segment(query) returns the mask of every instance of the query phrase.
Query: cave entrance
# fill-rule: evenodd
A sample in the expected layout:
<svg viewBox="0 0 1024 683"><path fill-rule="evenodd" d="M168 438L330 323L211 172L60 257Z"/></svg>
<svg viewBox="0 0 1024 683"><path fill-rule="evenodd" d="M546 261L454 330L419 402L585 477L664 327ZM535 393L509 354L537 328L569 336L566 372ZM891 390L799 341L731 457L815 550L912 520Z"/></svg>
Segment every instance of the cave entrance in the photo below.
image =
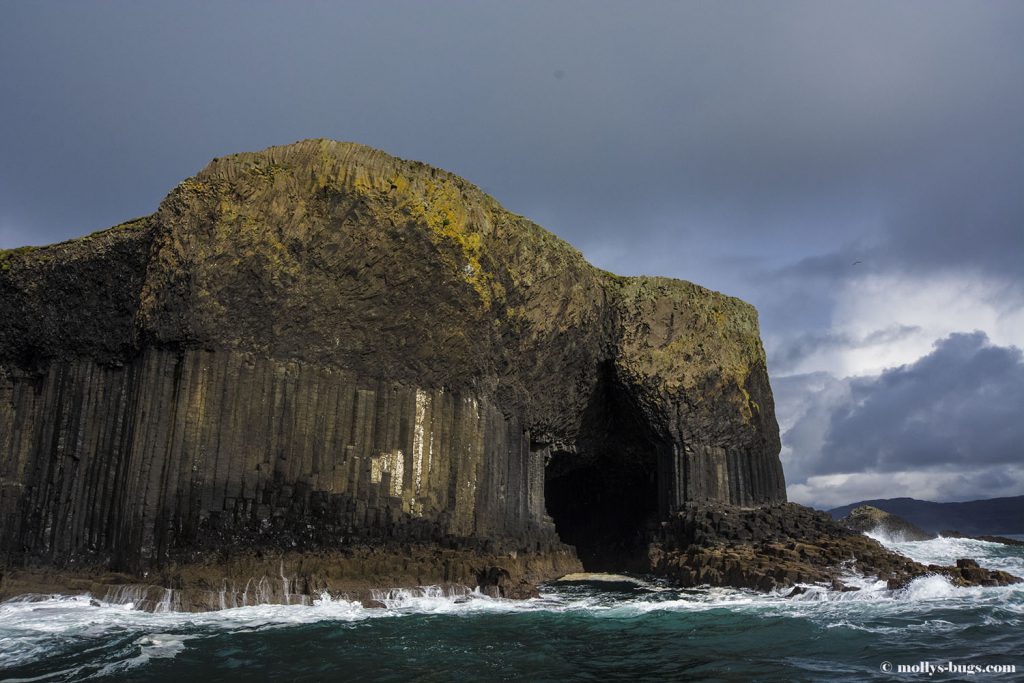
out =
<svg viewBox="0 0 1024 683"><path fill-rule="evenodd" d="M574 449L550 448L545 469L545 494L546 508L562 541L574 546L585 569L592 572L642 571L646 566L646 547L666 506L664 467L665 447L654 435L642 414L616 380L611 368L603 368L601 380L590 402Z"/></svg>

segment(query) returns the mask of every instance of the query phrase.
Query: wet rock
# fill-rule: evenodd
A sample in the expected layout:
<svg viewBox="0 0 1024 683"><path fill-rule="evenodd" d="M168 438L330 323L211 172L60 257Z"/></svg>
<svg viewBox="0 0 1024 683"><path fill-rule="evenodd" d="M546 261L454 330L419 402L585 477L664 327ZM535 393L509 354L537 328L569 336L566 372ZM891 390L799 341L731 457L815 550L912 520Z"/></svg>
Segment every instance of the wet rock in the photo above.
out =
<svg viewBox="0 0 1024 683"><path fill-rule="evenodd" d="M662 525L659 539L649 547L648 558L650 572L687 587L706 585L739 587L765 591L801 583L812 583L846 591L841 577L850 571L884 580L890 589L901 589L916 578L938 573L947 577L957 586L982 586L1018 583L1022 580L1005 572L983 569L973 560L959 560L956 567L934 565L924 566L887 549L876 541L835 522L825 513L794 504L747 508L689 503L668 522ZM741 539L735 531L740 528L748 529L749 536Z"/></svg>
<svg viewBox="0 0 1024 683"><path fill-rule="evenodd" d="M439 549L429 545L355 546L341 551L322 551L314 553L288 552L275 556L238 553L230 558L173 565L140 583L125 575L105 572L99 567L91 573L81 569L70 572L43 568L10 570L0 579L0 600L30 593L70 592L88 594L109 604L130 604L141 610L198 612L262 604L309 605L325 595L332 598L354 601L370 607L401 596L439 595L456 599L465 597L478 587L481 575L492 580L488 586L480 586L484 593L495 597L520 599L538 596L536 584L580 569L578 561L570 551L507 553L487 555L474 550Z"/></svg>
<svg viewBox="0 0 1024 683"><path fill-rule="evenodd" d="M849 515L838 521L844 526L857 532L879 532L891 538L901 541L920 541L934 539L936 535L925 531L904 519L875 507L867 505L863 505L852 510Z"/></svg>
<svg viewBox="0 0 1024 683"><path fill-rule="evenodd" d="M485 571L478 575L478 585L481 591L486 595L497 598L520 599L527 599L539 597L540 595L536 585L523 579L514 577L506 569L498 567L488 567Z"/></svg>
<svg viewBox="0 0 1024 683"><path fill-rule="evenodd" d="M980 567L975 560L967 558L957 559L955 567L939 567L937 572L946 576L956 585L965 586L997 586L1015 584L1021 582L1019 578L1001 570L990 570Z"/></svg>

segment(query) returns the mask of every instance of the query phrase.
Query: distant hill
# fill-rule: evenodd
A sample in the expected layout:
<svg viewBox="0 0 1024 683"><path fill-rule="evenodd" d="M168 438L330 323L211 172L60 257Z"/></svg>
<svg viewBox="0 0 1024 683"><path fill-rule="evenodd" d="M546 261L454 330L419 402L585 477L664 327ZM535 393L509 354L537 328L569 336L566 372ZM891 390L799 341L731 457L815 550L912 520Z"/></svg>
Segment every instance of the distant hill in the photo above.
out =
<svg viewBox="0 0 1024 683"><path fill-rule="evenodd" d="M862 501L829 510L829 514L837 520L846 516L855 508L864 505L870 505L902 518L930 532L936 533L946 530L955 530L968 535L989 534L1024 534L1024 496L1017 496L955 503L941 503L905 498L883 499Z"/></svg>

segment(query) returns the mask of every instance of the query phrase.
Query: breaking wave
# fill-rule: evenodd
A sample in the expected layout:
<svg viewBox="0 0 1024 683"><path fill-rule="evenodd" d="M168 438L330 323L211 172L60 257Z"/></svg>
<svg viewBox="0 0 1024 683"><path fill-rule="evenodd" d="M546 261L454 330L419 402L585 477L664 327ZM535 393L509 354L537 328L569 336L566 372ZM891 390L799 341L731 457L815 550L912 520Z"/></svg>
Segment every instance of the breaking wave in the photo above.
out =
<svg viewBox="0 0 1024 683"><path fill-rule="evenodd" d="M934 539L923 541L908 541L886 534L883 530L876 529L865 534L889 548L923 564L952 564L959 558L973 558L983 567L1005 571L1024 577L1024 553L1022 548L987 541L963 538L950 538L940 536Z"/></svg>
<svg viewBox="0 0 1024 683"><path fill-rule="evenodd" d="M598 678L663 676L750 677L766 680L855 679L874 675L881 660L912 663L929 658L986 663L1009 663L1007 653L1024 651L1024 590L1018 587L956 588L940 575L919 578L901 590L890 590L874 578L849 574L843 582L859 590L839 593L814 585L791 597L787 589L765 594L733 589L681 589L638 577L578 577L575 582L545 586L540 598L524 601L493 599L475 591L453 596L436 587L378 592L381 609L323 596L306 605L258 605L201 613L139 611L122 595L121 604L82 597L46 597L0 603L0 681L168 680L194 676L204 680L251 680L254 669L263 677L322 679L344 670L344 678L377 679L418 678L484 680L510 675L533 680L553 680L582 675ZM947 564L969 556L986 566L1024 574L1023 549L961 538L903 543L875 536L882 543L919 561Z"/></svg>

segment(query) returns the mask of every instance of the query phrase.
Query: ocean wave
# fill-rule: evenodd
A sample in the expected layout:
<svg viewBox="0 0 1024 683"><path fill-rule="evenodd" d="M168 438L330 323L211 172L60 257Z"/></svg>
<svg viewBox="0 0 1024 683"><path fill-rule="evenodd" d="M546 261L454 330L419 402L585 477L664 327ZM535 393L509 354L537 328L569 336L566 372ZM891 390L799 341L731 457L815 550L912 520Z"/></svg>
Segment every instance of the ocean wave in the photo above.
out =
<svg viewBox="0 0 1024 683"><path fill-rule="evenodd" d="M864 534L888 548L923 564L932 564L953 565L957 559L968 558L976 560L981 567L1005 571L1020 576L1024 576L1024 554L1019 547L1009 546L999 543L973 539L943 537L922 541L905 541L877 529Z"/></svg>
<svg viewBox="0 0 1024 683"><path fill-rule="evenodd" d="M54 663L47 681L131 676L131 672L156 660L173 660L201 640L219 635L273 632L298 627L384 623L381 619L404 624L407 617L485 619L502 614L511 618L565 618L605 624L612 628L642 620L701 620L731 617L753 620L797 620L820 628L904 638L956 633L968 627L1009 628L1020 625L1024 616L1024 588L1018 586L956 588L943 576L922 576L901 589L891 591L885 582L850 571L842 577L844 584L858 590L842 592L816 585L801 585L802 592L783 589L767 593L725 588L682 589L640 578L625 582L586 582L543 586L540 598L522 601L491 598L475 590L454 596L437 587L377 592L373 596L383 607L375 608L324 594L312 600L310 605L256 605L203 613L151 612L132 609L132 605L99 602L87 596L37 598L0 603L0 669L32 670L43 661ZM986 542L939 539L908 544L918 557L949 563L966 548L980 548L994 554L1004 551ZM95 665L83 668L78 660L93 657Z"/></svg>

